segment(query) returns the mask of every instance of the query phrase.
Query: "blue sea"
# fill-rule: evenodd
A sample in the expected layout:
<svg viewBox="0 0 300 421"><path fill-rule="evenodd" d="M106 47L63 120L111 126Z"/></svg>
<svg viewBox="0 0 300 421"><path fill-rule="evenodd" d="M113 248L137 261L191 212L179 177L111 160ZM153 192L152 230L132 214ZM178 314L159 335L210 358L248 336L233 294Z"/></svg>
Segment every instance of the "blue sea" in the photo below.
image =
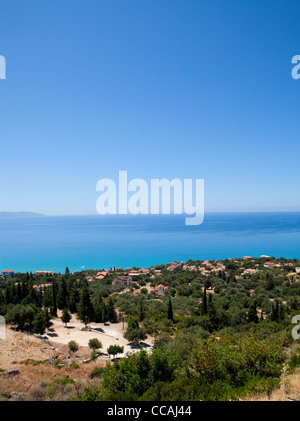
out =
<svg viewBox="0 0 300 421"><path fill-rule="evenodd" d="M39 216L23 218L0 218L0 270L9 269L18 272L45 270L63 272L67 266L73 272L85 269L98 269L114 267L149 267L153 265L174 261L185 261L189 259L222 259L234 257L269 255L275 257L300 258L300 212L270 213L206 213L203 224L196 226L185 226L185 215L134 215L56 216Z"/></svg>

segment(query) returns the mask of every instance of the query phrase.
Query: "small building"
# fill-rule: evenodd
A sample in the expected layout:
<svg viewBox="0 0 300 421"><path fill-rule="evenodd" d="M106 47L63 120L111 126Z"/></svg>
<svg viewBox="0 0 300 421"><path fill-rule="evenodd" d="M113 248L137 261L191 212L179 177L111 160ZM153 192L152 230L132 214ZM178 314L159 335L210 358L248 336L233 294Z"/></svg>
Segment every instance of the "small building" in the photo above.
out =
<svg viewBox="0 0 300 421"><path fill-rule="evenodd" d="M36 275L51 275L51 276L53 275L53 271L36 271Z"/></svg>
<svg viewBox="0 0 300 421"><path fill-rule="evenodd" d="M10 270L3 270L1 273L1 275L5 277L9 277L14 275L14 271Z"/></svg>
<svg viewBox="0 0 300 421"><path fill-rule="evenodd" d="M131 286L132 284L132 280L131 276L121 276L123 277L118 277L113 281L113 285L120 286Z"/></svg>
<svg viewBox="0 0 300 421"><path fill-rule="evenodd" d="M164 292L169 288L167 287L162 284L161 284L155 287L155 293L156 291L157 295L162 296L166 293Z"/></svg>
<svg viewBox="0 0 300 421"><path fill-rule="evenodd" d="M273 268L274 264L273 262L265 262L264 267L267 268Z"/></svg>
<svg viewBox="0 0 300 421"><path fill-rule="evenodd" d="M140 272L137 270L132 270L129 272L129 276L136 276L140 275Z"/></svg>
<svg viewBox="0 0 300 421"><path fill-rule="evenodd" d="M105 279L108 275L107 271L105 270L103 271L101 271L96 274L95 279L97 280L101 280Z"/></svg>
<svg viewBox="0 0 300 421"><path fill-rule="evenodd" d="M245 269L242 273L242 275L247 274L254 274L258 271L256 269L248 268L249 269Z"/></svg>

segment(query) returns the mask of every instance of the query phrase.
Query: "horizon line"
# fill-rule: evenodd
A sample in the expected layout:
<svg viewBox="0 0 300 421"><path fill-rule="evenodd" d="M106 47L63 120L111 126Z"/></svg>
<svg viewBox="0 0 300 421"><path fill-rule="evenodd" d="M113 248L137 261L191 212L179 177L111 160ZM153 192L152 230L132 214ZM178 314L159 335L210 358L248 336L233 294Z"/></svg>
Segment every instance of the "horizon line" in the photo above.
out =
<svg viewBox="0 0 300 421"><path fill-rule="evenodd" d="M29 214L42 216L46 217L67 216L97 216L101 217L110 216L129 216L133 217L140 216L187 216L191 215L184 212L180 214L171 213L169 214L162 214L164 213L154 214L149 213L147 214L129 214L131 213L123 214L118 213L114 214L109 214L101 215L96 212L94 213L84 213L72 214L68 213L54 214L46 214L42 212L36 211L0 211L0 215L3 214ZM296 210L209 210L205 211L206 214L213 213L300 213L300 209Z"/></svg>

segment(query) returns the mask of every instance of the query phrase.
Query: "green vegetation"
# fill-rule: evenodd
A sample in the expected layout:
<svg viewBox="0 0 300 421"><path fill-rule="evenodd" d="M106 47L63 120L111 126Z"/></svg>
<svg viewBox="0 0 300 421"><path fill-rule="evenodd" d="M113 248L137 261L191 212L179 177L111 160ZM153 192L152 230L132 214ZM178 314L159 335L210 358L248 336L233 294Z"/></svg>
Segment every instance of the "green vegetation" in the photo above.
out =
<svg viewBox="0 0 300 421"><path fill-rule="evenodd" d="M90 349L95 350L103 348L102 347L102 343L96 338L92 338L94 339L90 339L88 345Z"/></svg>
<svg viewBox="0 0 300 421"><path fill-rule="evenodd" d="M292 371L300 366L300 357L296 341L291 336L293 316L300 314L300 274L296 272L296 267L300 267L300 260L264 258L230 259L208 262L190 260L184 264L158 265L147 274L135 276L130 287L114 284L115 277L126 276L125 271L110 270L105 278L88 282L86 278L95 276L97 272L91 270L73 274L66 270L64 274L55 274L51 276L38 276L30 274L15 274L13 278L3 279L0 284L0 314L5 316L6 321L19 329L39 333L45 333L58 309L63 311L62 321L68 323L72 313L85 324L93 322L112 323L124 321L124 336L135 349L146 345L142 343L149 335L155 338L153 351L148 353L146 347L125 358L110 360L104 368L96 368L91 374L91 378L98 379L98 387L88 388L77 399L86 400L220 400L237 399L253 393L270 393L279 383L284 364ZM113 357L125 350L115 345L108 348L108 354ZM92 359L96 357L96 350L103 347L91 339ZM160 284L164 286L162 294L158 294L154 288ZM69 344L70 352L77 352L76 348ZM62 362L56 362L58 368ZM64 385L69 388L74 385Z"/></svg>
<svg viewBox="0 0 300 421"><path fill-rule="evenodd" d="M68 345L70 352L75 353L79 350L79 345L76 341L72 340L73 341L68 342Z"/></svg>

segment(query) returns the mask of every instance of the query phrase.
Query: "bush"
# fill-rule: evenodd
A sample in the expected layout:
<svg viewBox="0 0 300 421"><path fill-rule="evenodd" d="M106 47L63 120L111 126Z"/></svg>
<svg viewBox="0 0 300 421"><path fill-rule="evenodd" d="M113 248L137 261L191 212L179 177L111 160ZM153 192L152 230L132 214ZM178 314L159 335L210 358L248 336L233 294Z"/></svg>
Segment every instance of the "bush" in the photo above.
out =
<svg viewBox="0 0 300 421"><path fill-rule="evenodd" d="M65 378L63 379L58 379L49 385L48 390L48 396L51 400L56 401L64 401L69 400L74 396L75 392L75 381L69 378Z"/></svg>
<svg viewBox="0 0 300 421"><path fill-rule="evenodd" d="M43 401L47 400L47 396L48 392L45 386L43 385L38 385L32 388L31 388L27 396L27 399L25 400L32 401Z"/></svg>
<svg viewBox="0 0 300 421"><path fill-rule="evenodd" d="M100 349L103 347L102 343L96 338L92 338L94 339L90 339L88 344L89 348L95 351L95 350Z"/></svg>
<svg viewBox="0 0 300 421"><path fill-rule="evenodd" d="M73 340L69 342L68 345L70 352L74 352L73 353L77 352L79 348L79 344L75 341Z"/></svg>
<svg viewBox="0 0 300 421"><path fill-rule="evenodd" d="M92 379L96 377L96 378L100 378L102 375L104 371L104 368L102 367L97 367L90 373L89 377Z"/></svg>

